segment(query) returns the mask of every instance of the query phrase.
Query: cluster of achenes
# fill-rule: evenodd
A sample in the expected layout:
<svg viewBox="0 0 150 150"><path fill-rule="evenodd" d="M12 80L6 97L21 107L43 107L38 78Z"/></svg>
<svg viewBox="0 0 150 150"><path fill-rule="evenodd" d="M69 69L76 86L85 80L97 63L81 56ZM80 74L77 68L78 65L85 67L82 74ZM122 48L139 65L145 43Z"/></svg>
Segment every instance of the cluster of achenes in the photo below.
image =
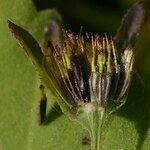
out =
<svg viewBox="0 0 150 150"><path fill-rule="evenodd" d="M86 34L86 37L80 36L75 36L70 32L65 32L65 40L62 45L58 45L53 48L51 44L51 49L53 49L53 56L61 74L64 86L66 90L69 95L68 103L75 105L81 105L84 103L90 103L90 102L94 103L99 107L106 107L108 101L121 99L126 95L130 82L131 76L134 57L133 48L127 47L124 51L120 52L117 51L112 38L108 39L105 34L105 37L101 37L98 35L95 36Z"/></svg>
<svg viewBox="0 0 150 150"><path fill-rule="evenodd" d="M29 57L35 66L40 75L41 79L48 88L53 92L56 97L57 101L61 108L64 113L72 113L75 115L79 114L79 110L90 114L89 112L98 111L100 115L98 115L99 119L102 118L105 112L110 112L120 106L125 102L131 81L132 74L133 70L134 56L134 46L136 41L142 24L144 19L144 11L143 4L140 2L131 7L123 19L120 27L115 37L113 38L106 35L102 37L98 35L89 34L85 33L85 35L75 35L69 31L61 31L56 21L50 21L45 31L45 43L43 48L41 48L31 35L25 30L9 21L9 26L10 30L14 36L24 49L26 53ZM111 108L111 105L116 106Z"/></svg>

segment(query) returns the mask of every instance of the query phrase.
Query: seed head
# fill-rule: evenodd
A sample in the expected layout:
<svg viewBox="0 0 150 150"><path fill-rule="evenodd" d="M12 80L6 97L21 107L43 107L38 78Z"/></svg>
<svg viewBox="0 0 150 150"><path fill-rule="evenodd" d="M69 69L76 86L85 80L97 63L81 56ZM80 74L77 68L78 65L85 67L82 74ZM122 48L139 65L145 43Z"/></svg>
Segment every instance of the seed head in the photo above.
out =
<svg viewBox="0 0 150 150"><path fill-rule="evenodd" d="M107 37L106 33L103 37L98 35L94 35L85 33L85 35L76 35L69 31L61 31L58 24L55 20L50 21L45 31L45 43L42 50L34 38L25 30L9 21L8 23L10 30L19 43L24 48L26 53L29 57L35 66L39 73L42 80L47 86L55 95L57 98L58 102L63 108L67 106L68 107L81 106L91 102L94 106L107 109L107 106L111 103L121 105L121 103L125 102L128 93L133 71L134 57L135 50L134 46L144 19L144 12L143 3L139 2L132 7L127 13L123 19L120 27L115 37Z"/></svg>
<svg viewBox="0 0 150 150"><path fill-rule="evenodd" d="M60 71L63 82L63 87L66 87L67 91L71 98L70 103L77 105L81 105L84 103L88 103L93 102L99 106L105 107L108 101L113 100L118 100L124 97L127 93L130 84L134 57L133 52L133 48L129 48L125 49L123 53L121 51L117 51L114 42L112 38L108 38L106 34L103 38L96 34L95 36L86 34L84 38L81 34L80 36L72 34L74 33L68 31L64 31L64 40L61 44L54 46L48 40L47 48L54 49L52 54L54 58L59 71Z"/></svg>

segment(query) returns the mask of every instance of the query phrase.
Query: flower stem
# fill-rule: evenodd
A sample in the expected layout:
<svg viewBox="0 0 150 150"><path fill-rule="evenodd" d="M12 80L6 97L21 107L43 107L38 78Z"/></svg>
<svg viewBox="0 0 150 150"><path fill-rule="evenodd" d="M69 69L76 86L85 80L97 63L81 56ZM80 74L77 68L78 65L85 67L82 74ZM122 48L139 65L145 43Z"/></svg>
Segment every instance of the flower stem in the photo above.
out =
<svg viewBox="0 0 150 150"><path fill-rule="evenodd" d="M98 110L96 109L92 114L91 113L89 117L88 115L89 129L89 131L91 139L91 150L101 150L101 139L102 127L104 116L104 110Z"/></svg>
<svg viewBox="0 0 150 150"><path fill-rule="evenodd" d="M88 130L90 135L91 141L91 150L103 150L101 149L102 147L101 142L102 126L105 120L105 109L102 107L98 107L95 105L91 103L87 103L89 104L84 105L78 109L78 113L77 120L84 128Z"/></svg>

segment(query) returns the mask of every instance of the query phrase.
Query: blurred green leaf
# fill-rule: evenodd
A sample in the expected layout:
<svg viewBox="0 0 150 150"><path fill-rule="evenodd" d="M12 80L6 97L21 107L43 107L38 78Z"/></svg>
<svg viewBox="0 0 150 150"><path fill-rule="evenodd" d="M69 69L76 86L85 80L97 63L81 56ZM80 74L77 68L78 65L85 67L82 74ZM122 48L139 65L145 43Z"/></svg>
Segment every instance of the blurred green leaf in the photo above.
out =
<svg viewBox="0 0 150 150"><path fill-rule="evenodd" d="M52 111L55 99L55 98L48 90L48 116L46 125L41 127L38 123L38 117L39 99L40 99L38 87L40 82L32 65L26 57L19 46L16 43L9 33L7 26L7 20L9 19L19 25L21 25L31 33L38 41L42 41L44 27L47 23L49 18L55 15L55 10L46 10L38 13L30 0L0 0L0 59L1 60L0 67L0 120L0 150L77 150L85 150L89 149L90 145L83 146L81 143L84 136L89 137L88 133L81 128L81 126L76 123L71 121L63 115L62 116L59 109ZM138 78L134 76L134 80L126 105L121 110L111 116L106 122L104 128L102 146L104 150L134 150L139 149L146 150L150 150L150 122L149 120L150 112L149 89L142 87ZM140 56L137 60L140 66L142 72L144 65L149 72L149 62L147 59L149 55L147 44L150 38L149 34L150 30L149 26L147 26L138 46ZM149 83L149 73L146 73L146 79ZM143 63L139 63L141 59ZM143 55L146 56L143 60Z"/></svg>

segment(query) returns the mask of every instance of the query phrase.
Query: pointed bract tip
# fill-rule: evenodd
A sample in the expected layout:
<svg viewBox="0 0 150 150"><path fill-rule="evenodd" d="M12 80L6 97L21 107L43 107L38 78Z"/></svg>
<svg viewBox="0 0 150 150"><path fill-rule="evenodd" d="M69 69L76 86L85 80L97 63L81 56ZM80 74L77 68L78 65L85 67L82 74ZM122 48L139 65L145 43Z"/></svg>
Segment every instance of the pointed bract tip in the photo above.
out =
<svg viewBox="0 0 150 150"><path fill-rule="evenodd" d="M7 22L9 28L10 28L14 25L13 24L9 19Z"/></svg>
<svg viewBox="0 0 150 150"><path fill-rule="evenodd" d="M118 49L124 49L130 45L130 46L134 47L139 35L141 29L143 25L145 17L145 12L144 1L139 1L136 3L130 8L129 9L123 18L120 26L118 30L116 36L115 34L114 40L116 44Z"/></svg>
<svg viewBox="0 0 150 150"><path fill-rule="evenodd" d="M9 29L11 30L11 28L12 24L11 26L12 22L9 20L8 19L7 24Z"/></svg>
<svg viewBox="0 0 150 150"><path fill-rule="evenodd" d="M136 4L140 5L140 6L144 7L144 0L139 0Z"/></svg>
<svg viewBox="0 0 150 150"><path fill-rule="evenodd" d="M10 33L14 33L15 31L15 27L18 25L16 25L12 22L9 20L7 22L9 30L12 32Z"/></svg>
<svg viewBox="0 0 150 150"><path fill-rule="evenodd" d="M145 1L141 0L136 3L135 4L134 6L133 4L133 8L140 12L143 12L143 16L145 12L145 7L144 2Z"/></svg>
<svg viewBox="0 0 150 150"><path fill-rule="evenodd" d="M13 23L9 20L6 22L8 23L8 27Z"/></svg>

